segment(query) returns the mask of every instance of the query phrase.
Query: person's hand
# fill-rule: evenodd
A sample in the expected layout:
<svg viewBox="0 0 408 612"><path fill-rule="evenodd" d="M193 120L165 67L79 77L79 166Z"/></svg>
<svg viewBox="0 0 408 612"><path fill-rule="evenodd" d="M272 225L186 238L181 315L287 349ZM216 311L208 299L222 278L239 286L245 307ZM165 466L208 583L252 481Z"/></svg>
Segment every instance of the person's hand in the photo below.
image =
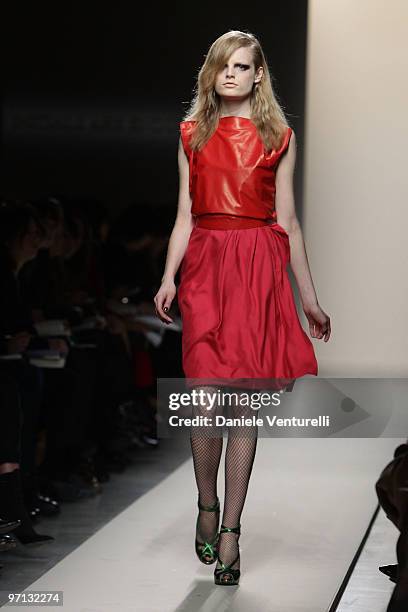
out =
<svg viewBox="0 0 408 612"><path fill-rule="evenodd" d="M323 338L326 343L329 339L331 334L331 329L330 318L321 308L318 303L310 306L304 304L303 308L304 312L309 322L309 327L311 336L318 339L322 339Z"/></svg>
<svg viewBox="0 0 408 612"><path fill-rule="evenodd" d="M48 341L49 348L52 350L57 351L61 354L63 355L67 355L69 351L69 347L67 343L64 339L56 338L50 338Z"/></svg>
<svg viewBox="0 0 408 612"><path fill-rule="evenodd" d="M7 354L12 354L21 353L25 352L30 342L32 335L25 331L16 334L7 340Z"/></svg>
<svg viewBox="0 0 408 612"><path fill-rule="evenodd" d="M156 314L163 322L168 323L172 323L173 319L167 315L167 313L176 294L176 287L174 281L170 280L164 280L162 284L154 299Z"/></svg>

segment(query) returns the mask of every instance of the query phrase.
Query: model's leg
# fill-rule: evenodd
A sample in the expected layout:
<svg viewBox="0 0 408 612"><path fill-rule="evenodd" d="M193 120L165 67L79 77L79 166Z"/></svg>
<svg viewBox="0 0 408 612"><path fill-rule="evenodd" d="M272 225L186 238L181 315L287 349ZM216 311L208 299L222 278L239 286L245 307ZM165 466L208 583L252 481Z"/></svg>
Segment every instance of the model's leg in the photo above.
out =
<svg viewBox="0 0 408 612"><path fill-rule="evenodd" d="M216 401L213 406L206 395L202 404L192 407L192 417L199 416L205 416L213 419L214 426L192 426L190 437L194 467L200 503L205 506L213 506L217 499L217 478L223 444L222 429L215 427L215 416L223 411ZM212 540L216 532L218 515L214 512L199 510L199 532L196 537L200 542ZM196 390L211 394L217 392L217 387L203 386Z"/></svg>
<svg viewBox="0 0 408 612"><path fill-rule="evenodd" d="M249 426L229 426L225 460L225 497L222 524L226 527L233 528L238 526L245 501L256 450L258 435L258 425ZM224 532L220 534L218 553L221 560L225 565L229 565L237 557L239 549L238 544L239 535L233 532ZM249 405L242 405L244 398L251 392L240 393L239 389L230 389L237 392L237 401L231 404L230 416L233 418L259 416ZM240 569L239 559L232 565L232 569ZM222 568L219 560L215 569Z"/></svg>

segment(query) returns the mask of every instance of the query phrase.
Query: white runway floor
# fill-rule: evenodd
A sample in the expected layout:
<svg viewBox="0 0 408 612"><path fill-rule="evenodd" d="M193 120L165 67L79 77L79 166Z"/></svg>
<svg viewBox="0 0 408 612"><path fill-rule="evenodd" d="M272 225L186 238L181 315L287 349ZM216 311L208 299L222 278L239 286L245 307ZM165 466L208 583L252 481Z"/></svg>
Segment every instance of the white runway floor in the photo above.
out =
<svg viewBox="0 0 408 612"><path fill-rule="evenodd" d="M139 499L30 586L26 590L64 590L64 608L47 606L47 610L78 612L226 612L326 612L333 601L377 506L374 483L401 440L395 438L307 439L260 438L245 506L241 519L241 581L239 587L220 587L213 584L214 566L201 565L195 556L194 543L197 499L192 460L186 461L167 478ZM219 475L219 495L222 503L224 487L224 459L223 455ZM38 607L25 606L24 610L38 610Z"/></svg>

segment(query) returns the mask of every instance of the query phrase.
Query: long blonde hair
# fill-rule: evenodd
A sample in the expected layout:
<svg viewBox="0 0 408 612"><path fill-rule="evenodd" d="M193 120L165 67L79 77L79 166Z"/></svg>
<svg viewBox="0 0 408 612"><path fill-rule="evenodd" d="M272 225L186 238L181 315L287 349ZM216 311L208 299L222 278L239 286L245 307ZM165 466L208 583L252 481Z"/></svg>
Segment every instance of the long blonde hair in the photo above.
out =
<svg viewBox="0 0 408 612"><path fill-rule="evenodd" d="M211 45L198 75L194 96L189 108L183 120L196 122L190 141L190 145L193 150L201 149L217 128L220 112L220 97L215 91L214 86L217 74L223 67L234 51L241 47L251 48L256 71L262 65L264 74L259 82L254 84L251 95L251 119L255 125L260 137L268 151L279 147L288 126L288 122L273 90L269 68L259 41L252 33L235 30L230 30L219 37Z"/></svg>

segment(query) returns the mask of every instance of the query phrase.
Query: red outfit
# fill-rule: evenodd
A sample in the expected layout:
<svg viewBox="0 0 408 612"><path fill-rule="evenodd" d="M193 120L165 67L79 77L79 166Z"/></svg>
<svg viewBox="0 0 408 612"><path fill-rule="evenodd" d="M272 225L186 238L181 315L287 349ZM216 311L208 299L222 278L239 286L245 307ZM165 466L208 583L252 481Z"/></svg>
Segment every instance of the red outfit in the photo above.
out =
<svg viewBox="0 0 408 612"><path fill-rule="evenodd" d="M192 207L195 222L181 266L178 299L183 324L182 347L184 372L190 386L200 383L257 388L277 389L306 374L317 375L318 367L312 343L300 324L286 267L290 259L289 234L276 222L275 199L275 175L277 166L290 141L291 127L287 129L280 147L267 153L254 123L248 118L228 116L220 119L215 132L200 151L191 151L189 140L195 121L180 122L180 129L183 146L189 160Z"/></svg>

